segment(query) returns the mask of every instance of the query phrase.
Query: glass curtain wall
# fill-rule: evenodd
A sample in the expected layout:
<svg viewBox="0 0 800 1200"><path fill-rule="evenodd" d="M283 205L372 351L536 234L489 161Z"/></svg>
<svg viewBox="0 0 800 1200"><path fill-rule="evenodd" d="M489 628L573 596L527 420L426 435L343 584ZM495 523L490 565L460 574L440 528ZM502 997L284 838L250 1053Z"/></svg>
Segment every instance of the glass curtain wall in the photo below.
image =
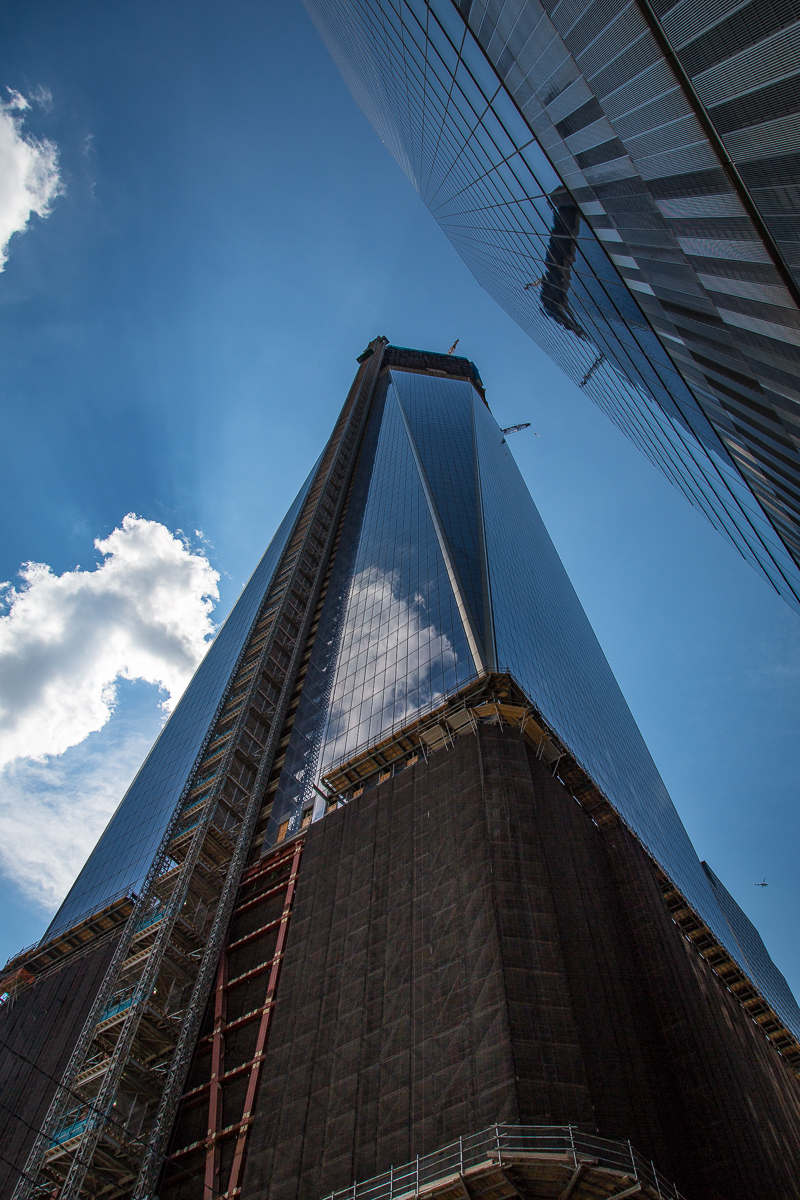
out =
<svg viewBox="0 0 800 1200"><path fill-rule="evenodd" d="M800 1012L765 950L759 950L721 885L702 868L480 388L468 380L391 366L383 371L374 394L308 668L287 747L264 847L273 845L281 824L294 831L318 796L314 786L332 764L377 743L488 670L509 670L630 828L764 994L789 1027L800 1033ZM316 471L315 467L45 936L68 928L124 891L135 891L145 876L170 817L182 797ZM401 361L411 353L389 348Z"/></svg>
<svg viewBox="0 0 800 1200"><path fill-rule="evenodd" d="M304 0L351 92L480 283L791 604L800 608L800 320L793 280L770 257L787 249L796 188L765 192L763 204L785 204L785 215L770 217L773 234L741 198L637 4L474 0ZM687 37L697 8L683 0L663 20ZM696 63L704 65L725 52L719 39Z"/></svg>

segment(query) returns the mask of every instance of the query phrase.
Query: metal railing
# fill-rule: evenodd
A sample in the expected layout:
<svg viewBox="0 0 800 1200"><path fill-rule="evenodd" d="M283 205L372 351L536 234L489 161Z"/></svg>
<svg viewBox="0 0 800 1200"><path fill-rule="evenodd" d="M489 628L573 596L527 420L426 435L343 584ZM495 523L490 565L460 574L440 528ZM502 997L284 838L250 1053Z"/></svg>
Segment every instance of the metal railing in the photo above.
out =
<svg viewBox="0 0 800 1200"><path fill-rule="evenodd" d="M85 1106L81 1109L77 1109L66 1116L64 1125L53 1133L51 1141L54 1149L82 1133L88 1122L89 1116Z"/></svg>
<svg viewBox="0 0 800 1200"><path fill-rule="evenodd" d="M135 989L131 987L126 994L113 996L109 1001L108 1005L104 1009L99 1019L101 1022L109 1019L130 1008L132 1003Z"/></svg>
<svg viewBox="0 0 800 1200"><path fill-rule="evenodd" d="M166 910L166 904L157 910L143 917L136 927L135 934L140 934L162 919Z"/></svg>
<svg viewBox="0 0 800 1200"><path fill-rule="evenodd" d="M384 1172L368 1180L354 1183L348 1188L330 1194L325 1200L396 1200L417 1195L449 1176L462 1175L470 1168L496 1160L501 1167L505 1156L511 1160L516 1153L563 1155L575 1169L583 1158L596 1159L599 1166L616 1170L649 1188L662 1200L685 1200L675 1187L663 1177L651 1161L645 1159L627 1142L610 1141L584 1132L574 1126L520 1126L498 1125L462 1138L436 1151Z"/></svg>

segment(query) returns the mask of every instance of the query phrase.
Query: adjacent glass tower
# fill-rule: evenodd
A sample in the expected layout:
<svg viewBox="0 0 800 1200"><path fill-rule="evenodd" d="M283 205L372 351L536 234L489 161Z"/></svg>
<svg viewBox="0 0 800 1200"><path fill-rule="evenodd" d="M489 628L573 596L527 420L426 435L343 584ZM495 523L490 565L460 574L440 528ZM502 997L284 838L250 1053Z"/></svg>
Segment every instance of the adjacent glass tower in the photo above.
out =
<svg viewBox="0 0 800 1200"><path fill-rule="evenodd" d="M796 6L722 0L713 4L611 0L304 0L352 93L479 282L659 467L793 606L800 607L800 250L798 242L800 115L800 12Z"/></svg>

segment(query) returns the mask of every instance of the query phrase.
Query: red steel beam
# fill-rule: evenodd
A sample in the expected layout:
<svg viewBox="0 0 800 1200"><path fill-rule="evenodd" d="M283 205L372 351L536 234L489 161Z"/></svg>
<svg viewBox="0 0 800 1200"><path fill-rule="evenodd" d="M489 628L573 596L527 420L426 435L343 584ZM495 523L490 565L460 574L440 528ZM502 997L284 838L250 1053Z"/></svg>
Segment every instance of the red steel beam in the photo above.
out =
<svg viewBox="0 0 800 1200"><path fill-rule="evenodd" d="M258 1007L244 1014L240 1017L232 1021L226 1023L223 1028L223 1032L233 1031L241 1026L249 1023L260 1018L266 1006L267 1005L259 1005ZM201 1040L200 1044L211 1041L214 1034L210 1034Z"/></svg>
<svg viewBox="0 0 800 1200"><path fill-rule="evenodd" d="M264 935L277 927L280 922L280 918L277 918L260 927L248 934L229 944L228 950L237 949Z"/></svg>
<svg viewBox="0 0 800 1200"><path fill-rule="evenodd" d="M260 974L262 974L274 967L279 955L276 953L269 959L259 964L240 975L228 981L226 986L227 990L231 990L235 987L239 986Z"/></svg>
<svg viewBox="0 0 800 1200"><path fill-rule="evenodd" d="M211 1078L184 1094L182 1100L192 1106L205 1103L208 1096L208 1122L206 1136L175 1151L169 1157L175 1161L190 1153L205 1149L204 1200L222 1195L230 1197L238 1194L249 1130L254 1118L254 1109L293 903L304 839L300 839L269 860L256 863L243 875L242 888L260 882L266 883L291 860L289 875L279 883L267 886L237 905L233 915L241 914L284 890L285 898L281 916L240 939L227 943L218 968L214 999L214 1022L212 1032L202 1039L202 1043L211 1043ZM275 950L271 958L233 979L229 978L229 952L236 947L255 941L278 927ZM264 1003L230 1023L226 1021L227 995L231 988L256 977L270 971ZM256 1020L260 1022L253 1059L226 1071L224 1067L225 1033ZM224 1089L227 1083L249 1072L249 1078L243 1113L239 1121L222 1128ZM220 1177L220 1144L222 1139L238 1135L228 1188L223 1192Z"/></svg>
<svg viewBox="0 0 800 1200"><path fill-rule="evenodd" d="M238 905L235 909L233 915L237 916L274 895L285 889L287 885L287 879L280 883L271 887L265 892L259 893Z"/></svg>
<svg viewBox="0 0 800 1200"><path fill-rule="evenodd" d="M257 1037L254 1060L250 1070L250 1074L242 1118L243 1126L238 1135L227 1191L229 1197L237 1193L244 1163L244 1156L257 1094L264 1054L274 1006L269 1003L275 997L292 908L303 844L301 840L295 845L284 908L278 933L275 956L265 999L265 1010L262 1016Z"/></svg>

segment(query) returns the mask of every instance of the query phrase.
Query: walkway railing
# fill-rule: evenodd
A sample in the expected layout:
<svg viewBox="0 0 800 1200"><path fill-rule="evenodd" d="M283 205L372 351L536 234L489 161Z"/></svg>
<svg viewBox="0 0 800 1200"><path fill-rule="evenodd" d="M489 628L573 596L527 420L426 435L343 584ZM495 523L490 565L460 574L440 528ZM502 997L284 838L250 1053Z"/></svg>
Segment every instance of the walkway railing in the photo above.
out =
<svg viewBox="0 0 800 1200"><path fill-rule="evenodd" d="M498 1125L458 1140L430 1154L418 1157L410 1162L331 1194L329 1200L396 1200L417 1195L449 1176L462 1174L470 1168L495 1158L502 1167L504 1155L511 1159L518 1153L563 1154L577 1167L582 1158L596 1158L598 1165L624 1172L633 1180L651 1188L661 1200L685 1200L674 1186L661 1175L652 1162L645 1159L627 1142L610 1141L584 1132L572 1126L520 1126Z"/></svg>

